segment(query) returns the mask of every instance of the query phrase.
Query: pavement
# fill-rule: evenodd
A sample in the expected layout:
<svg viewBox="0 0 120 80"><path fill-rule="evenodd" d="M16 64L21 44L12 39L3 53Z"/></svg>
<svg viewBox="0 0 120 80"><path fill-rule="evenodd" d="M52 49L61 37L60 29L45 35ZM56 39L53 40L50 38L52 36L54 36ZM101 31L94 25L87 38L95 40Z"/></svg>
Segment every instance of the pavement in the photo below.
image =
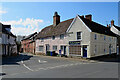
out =
<svg viewBox="0 0 120 80"><path fill-rule="evenodd" d="M120 62L109 60L110 61L102 60L103 61L93 59L91 60L77 59L69 58L65 58L46 56L37 56L26 53L26 54L21 53L19 56L7 57L2 58L2 77L5 78L118 78L118 63Z"/></svg>

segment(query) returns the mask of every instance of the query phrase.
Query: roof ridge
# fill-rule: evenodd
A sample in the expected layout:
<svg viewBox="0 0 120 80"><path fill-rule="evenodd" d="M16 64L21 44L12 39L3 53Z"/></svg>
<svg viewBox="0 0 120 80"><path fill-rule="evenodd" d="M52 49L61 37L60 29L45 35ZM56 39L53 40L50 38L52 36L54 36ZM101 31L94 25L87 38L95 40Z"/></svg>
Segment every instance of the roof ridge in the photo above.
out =
<svg viewBox="0 0 120 80"><path fill-rule="evenodd" d="M92 22L100 25L105 27L107 27L103 25L94 21L91 21L85 18L84 19L90 22ZM84 18L79 15L78 16L81 18Z"/></svg>
<svg viewBox="0 0 120 80"><path fill-rule="evenodd" d="M88 27L89 28L93 31L91 32L94 32L107 35L111 36L115 36L116 35L111 32L113 31L110 31L110 29L103 25L93 21L87 20L89 19L84 18L79 15L78 15L80 18Z"/></svg>
<svg viewBox="0 0 120 80"><path fill-rule="evenodd" d="M72 19L63 20L65 21L59 22L62 23L73 19L75 18L70 18Z"/></svg>

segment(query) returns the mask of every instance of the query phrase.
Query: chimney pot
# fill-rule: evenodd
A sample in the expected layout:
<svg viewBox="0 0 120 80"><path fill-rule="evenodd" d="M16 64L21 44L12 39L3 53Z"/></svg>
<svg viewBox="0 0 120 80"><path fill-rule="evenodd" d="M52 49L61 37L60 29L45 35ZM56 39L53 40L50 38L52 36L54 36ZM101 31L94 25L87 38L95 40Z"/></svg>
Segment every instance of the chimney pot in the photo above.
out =
<svg viewBox="0 0 120 80"><path fill-rule="evenodd" d="M114 24L114 20L111 20L111 26L115 25Z"/></svg>
<svg viewBox="0 0 120 80"><path fill-rule="evenodd" d="M109 27L108 23L107 26L108 27Z"/></svg>
<svg viewBox="0 0 120 80"><path fill-rule="evenodd" d="M110 24L108 25L107 23L107 27L110 28Z"/></svg>
<svg viewBox="0 0 120 80"><path fill-rule="evenodd" d="M84 15L80 16L83 18L84 18Z"/></svg>

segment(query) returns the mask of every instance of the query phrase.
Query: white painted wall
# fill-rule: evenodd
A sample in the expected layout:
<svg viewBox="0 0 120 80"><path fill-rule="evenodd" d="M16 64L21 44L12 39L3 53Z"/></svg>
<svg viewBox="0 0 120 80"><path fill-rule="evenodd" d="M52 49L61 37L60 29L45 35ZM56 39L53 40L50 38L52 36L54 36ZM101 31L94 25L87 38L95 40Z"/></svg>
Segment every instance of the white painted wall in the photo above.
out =
<svg viewBox="0 0 120 80"><path fill-rule="evenodd" d="M15 39L14 37L10 36L9 41L10 44L16 44Z"/></svg>
<svg viewBox="0 0 120 80"><path fill-rule="evenodd" d="M7 50L8 52L7 45L8 44L12 45L10 46L10 50L12 49L12 51L13 52L9 51L11 55L11 53L18 53L17 52L17 46L15 40L15 38L11 36L10 36L8 40L8 34L6 34L2 33L2 44L3 44L2 48L4 48L4 51L5 51L5 46L6 44L6 55L8 53ZM4 52L3 53L1 49L1 52L3 54L5 54L5 52ZM3 47L3 46L4 46L4 47Z"/></svg>
<svg viewBox="0 0 120 80"><path fill-rule="evenodd" d="M82 38L81 45L86 44L87 46L90 42L90 32L86 26L87 25L84 25L82 21L77 17L75 21L72 26L68 32L69 33L73 32L72 33L74 34L69 34L69 38L68 36L69 41L77 41L77 32L82 32Z"/></svg>
<svg viewBox="0 0 120 80"><path fill-rule="evenodd" d="M68 40L71 41L78 41L77 38L77 32L80 32L78 31L82 32L82 36L81 45L88 45L87 48L87 56L88 58L92 57L97 56L108 54L109 54L109 47L110 43L113 47L111 49L111 53L116 53L116 46L117 42L116 44L117 38L115 37L109 36L102 34L91 32L85 24L77 17L75 21L71 27L71 28L68 32L68 33L72 33L74 34L69 34ZM94 35L97 34L97 40L94 39ZM104 36L106 36L106 40L104 40ZM95 47L96 45L96 50L97 50L95 53ZM108 39L111 38L111 41ZM81 49L81 53L82 55L82 51ZM105 53L104 51L105 48Z"/></svg>
<svg viewBox="0 0 120 80"><path fill-rule="evenodd" d="M56 45L57 46L57 50L56 53L59 53L60 47L62 45L69 47L68 46L68 41L66 40L68 40L66 35L64 35L64 39L60 39L60 36L56 36L54 40L53 41L52 37L45 38L42 43L42 41L41 40L37 39L36 42L36 53L41 53L39 50L39 46L44 46L43 54L44 53L46 53L46 44L49 44L50 48L48 49L51 51L53 51L53 45ZM66 53L68 53L67 51Z"/></svg>
<svg viewBox="0 0 120 80"><path fill-rule="evenodd" d="M93 32L91 32L91 37L90 44L90 48L91 48L90 52L91 56L90 54L91 57L96 56L104 55L109 54L109 46L110 44L114 47L111 48L111 53L116 53L116 47L117 41L116 43L117 39L118 38L106 35ZM97 39L95 41L94 37L95 33L97 35ZM106 36L106 40L104 40L104 36ZM95 50L95 45L96 47L96 53ZM105 53L104 51L105 48ZM111 39L110 40L110 38L111 38Z"/></svg>
<svg viewBox="0 0 120 80"><path fill-rule="evenodd" d="M3 33L2 34L2 44L8 44L8 35Z"/></svg>
<svg viewBox="0 0 120 80"><path fill-rule="evenodd" d="M81 45L88 45L87 48L87 55L89 58L90 54L90 31L87 26L83 23L81 19L78 18L80 17L76 17L76 18L69 31L67 32L70 33L68 39L70 41L81 41ZM82 34L82 40L77 40L77 32L81 32ZM82 55L82 48L81 50L81 57ZM71 34L72 33L74 34Z"/></svg>
<svg viewBox="0 0 120 80"><path fill-rule="evenodd" d="M57 45L57 53L59 53L60 47L62 45L63 45L67 46L66 51L67 51L67 55L69 55L69 41L81 41L81 45L87 45L87 56L88 58L92 57L97 56L108 54L109 54L109 45L111 44L113 46L111 50L112 53L116 53L116 41L117 41L116 37L109 36L102 34L91 32L91 31L83 22L79 17L77 17L74 19L74 23L72 23L71 27L69 27L68 31L67 29L67 34L65 36L63 40L61 40L59 36L56 36L55 40L52 40L52 37L49 37L45 39L44 39L43 43L41 40L37 39L36 42L36 53L42 53L39 50L39 46L44 46L44 50L43 53L47 52L45 51L46 49L46 44L49 44L50 46L50 51L54 50L53 49L53 45ZM77 40L77 32L82 32L82 40ZM97 34L97 40L94 39L94 35ZM95 49L95 45L96 45L97 51L95 52L94 53ZM104 36L106 36L106 40L104 42ZM110 42L109 37L111 37L111 41ZM82 57L82 53L81 51L81 55ZM81 50L82 52L82 47ZM105 53L104 51L105 48Z"/></svg>

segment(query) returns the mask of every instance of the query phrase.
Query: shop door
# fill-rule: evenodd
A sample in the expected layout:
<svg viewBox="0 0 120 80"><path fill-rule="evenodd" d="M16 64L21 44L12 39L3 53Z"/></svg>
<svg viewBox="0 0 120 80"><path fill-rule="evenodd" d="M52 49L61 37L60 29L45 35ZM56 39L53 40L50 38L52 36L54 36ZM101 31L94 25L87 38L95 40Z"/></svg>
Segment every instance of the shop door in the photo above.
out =
<svg viewBox="0 0 120 80"><path fill-rule="evenodd" d="M83 57L87 57L87 46L83 46Z"/></svg>

